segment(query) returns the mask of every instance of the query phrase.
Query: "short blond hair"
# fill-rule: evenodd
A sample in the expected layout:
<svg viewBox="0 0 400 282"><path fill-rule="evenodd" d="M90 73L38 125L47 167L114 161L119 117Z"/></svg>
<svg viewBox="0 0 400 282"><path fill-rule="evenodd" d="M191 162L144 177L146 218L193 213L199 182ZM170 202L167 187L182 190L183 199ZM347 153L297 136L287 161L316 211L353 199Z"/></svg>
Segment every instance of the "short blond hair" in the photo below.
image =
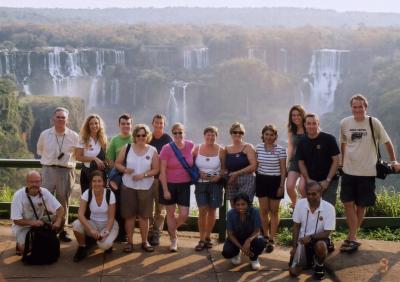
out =
<svg viewBox="0 0 400 282"><path fill-rule="evenodd" d="M151 141L152 137L152 133L149 128L146 124L138 124L136 125L135 125L132 132L133 142L134 143L136 143L136 136L139 132L139 131L143 129L145 131L146 135L146 142L147 144Z"/></svg>
<svg viewBox="0 0 400 282"><path fill-rule="evenodd" d="M174 123L171 128L171 133L175 132L173 131L177 129L182 129L184 132L184 128L185 129L183 124L179 122L175 123Z"/></svg>
<svg viewBox="0 0 400 282"><path fill-rule="evenodd" d="M368 107L368 103L367 99L364 95L360 94L356 94L352 96L350 100L350 106L352 106L352 104L353 100L357 100L362 101L365 107Z"/></svg>

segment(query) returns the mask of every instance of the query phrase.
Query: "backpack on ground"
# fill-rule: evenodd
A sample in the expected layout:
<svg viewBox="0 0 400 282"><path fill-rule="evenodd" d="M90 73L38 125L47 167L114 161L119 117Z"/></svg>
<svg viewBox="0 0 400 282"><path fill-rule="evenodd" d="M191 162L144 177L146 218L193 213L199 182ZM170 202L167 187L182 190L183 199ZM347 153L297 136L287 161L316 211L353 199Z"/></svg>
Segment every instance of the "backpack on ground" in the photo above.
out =
<svg viewBox="0 0 400 282"><path fill-rule="evenodd" d="M57 261L60 255L60 243L57 237L56 233L52 228L51 224L46 223L40 227L32 227L28 232L25 239L25 245L22 260L25 264L36 265L40 265L49 264L53 263ZM26 188L26 193L34 213L37 220L40 220L35 209L32 201L28 193L28 191ZM42 195L40 194L44 208L48 218L49 222L51 222L50 216L44 201Z"/></svg>

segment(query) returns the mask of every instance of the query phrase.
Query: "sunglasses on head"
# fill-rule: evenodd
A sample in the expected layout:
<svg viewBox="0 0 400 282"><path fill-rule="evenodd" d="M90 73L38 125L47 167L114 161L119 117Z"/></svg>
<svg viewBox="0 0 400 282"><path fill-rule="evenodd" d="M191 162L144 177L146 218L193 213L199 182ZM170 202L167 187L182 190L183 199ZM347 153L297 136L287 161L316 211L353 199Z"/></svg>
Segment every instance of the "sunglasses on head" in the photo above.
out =
<svg viewBox="0 0 400 282"><path fill-rule="evenodd" d="M171 134L176 135L183 135L183 132L174 132Z"/></svg>
<svg viewBox="0 0 400 282"><path fill-rule="evenodd" d="M136 137L139 138L141 137L144 138L148 135L146 134L137 134Z"/></svg>
<svg viewBox="0 0 400 282"><path fill-rule="evenodd" d="M238 135L236 134L240 135L244 135L244 132L242 131L232 131L232 134Z"/></svg>

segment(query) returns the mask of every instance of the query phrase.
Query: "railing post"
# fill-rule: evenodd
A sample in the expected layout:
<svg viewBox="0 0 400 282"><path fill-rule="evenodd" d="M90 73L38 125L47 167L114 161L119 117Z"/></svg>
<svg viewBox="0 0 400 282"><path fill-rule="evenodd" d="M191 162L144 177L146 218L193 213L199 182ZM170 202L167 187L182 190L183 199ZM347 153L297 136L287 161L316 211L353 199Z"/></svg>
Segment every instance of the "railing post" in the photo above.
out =
<svg viewBox="0 0 400 282"><path fill-rule="evenodd" d="M226 239L226 224L227 202L225 198L225 193L224 191L223 200L223 206L219 208L219 221L218 232L219 236L218 238L219 242L224 242Z"/></svg>

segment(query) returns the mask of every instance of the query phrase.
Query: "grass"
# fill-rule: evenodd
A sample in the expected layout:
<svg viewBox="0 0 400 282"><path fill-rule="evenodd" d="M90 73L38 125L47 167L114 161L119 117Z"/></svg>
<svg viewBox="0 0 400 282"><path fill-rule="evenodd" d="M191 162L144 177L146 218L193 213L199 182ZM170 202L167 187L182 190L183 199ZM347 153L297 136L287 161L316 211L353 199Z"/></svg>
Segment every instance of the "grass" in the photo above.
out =
<svg viewBox="0 0 400 282"><path fill-rule="evenodd" d="M5 185L3 185L3 186L0 190L0 202L11 202L13 197L14 191L13 189Z"/></svg>

